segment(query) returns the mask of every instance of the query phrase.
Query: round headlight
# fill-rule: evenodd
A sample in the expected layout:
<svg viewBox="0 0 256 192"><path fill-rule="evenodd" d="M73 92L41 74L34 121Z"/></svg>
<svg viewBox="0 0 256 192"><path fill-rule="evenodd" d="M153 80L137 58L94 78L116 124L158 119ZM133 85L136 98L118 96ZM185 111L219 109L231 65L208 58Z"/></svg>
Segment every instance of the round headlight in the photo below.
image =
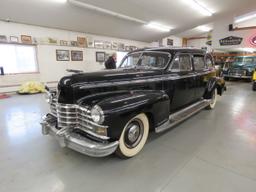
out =
<svg viewBox="0 0 256 192"><path fill-rule="evenodd" d="M100 124L104 122L104 114L102 109L97 105L96 105L92 108L91 112L91 115L92 119L95 123Z"/></svg>

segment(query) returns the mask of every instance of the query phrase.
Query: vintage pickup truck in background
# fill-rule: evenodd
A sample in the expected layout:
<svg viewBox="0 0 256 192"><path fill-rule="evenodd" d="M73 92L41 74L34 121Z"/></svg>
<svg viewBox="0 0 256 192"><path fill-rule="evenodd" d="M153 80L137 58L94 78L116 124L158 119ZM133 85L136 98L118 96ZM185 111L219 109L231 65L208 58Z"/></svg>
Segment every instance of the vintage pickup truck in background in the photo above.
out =
<svg viewBox="0 0 256 192"><path fill-rule="evenodd" d="M123 60L119 68L115 70L108 70L91 73L80 73L69 76L63 77L59 82L57 91L48 91L48 101L50 106L51 112L43 118L42 127L42 131L44 135L52 135L57 139L62 147L67 147L90 156L100 157L109 155L115 152L119 156L125 158L133 157L141 151L147 140L150 131L154 131L158 133L166 130L176 125L202 109L206 108L213 109L216 103L217 95L221 95L225 89L225 83L221 78L217 78L212 57L202 50L186 48L159 48L155 49L147 49L137 50L128 54Z"/></svg>

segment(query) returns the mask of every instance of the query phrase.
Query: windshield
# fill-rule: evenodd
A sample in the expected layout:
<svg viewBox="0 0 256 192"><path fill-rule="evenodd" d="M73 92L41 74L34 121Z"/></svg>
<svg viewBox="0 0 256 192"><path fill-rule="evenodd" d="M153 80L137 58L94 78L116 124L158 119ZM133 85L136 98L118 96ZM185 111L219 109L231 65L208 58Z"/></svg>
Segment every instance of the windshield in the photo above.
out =
<svg viewBox="0 0 256 192"><path fill-rule="evenodd" d="M152 52L139 52L130 54L125 57L121 63L120 67L118 68L151 68L160 69L165 67L170 59L171 55L168 53L160 52L156 52L150 51Z"/></svg>
<svg viewBox="0 0 256 192"><path fill-rule="evenodd" d="M251 67L256 66L256 57L236 57L232 65L233 67L237 67L242 66Z"/></svg>

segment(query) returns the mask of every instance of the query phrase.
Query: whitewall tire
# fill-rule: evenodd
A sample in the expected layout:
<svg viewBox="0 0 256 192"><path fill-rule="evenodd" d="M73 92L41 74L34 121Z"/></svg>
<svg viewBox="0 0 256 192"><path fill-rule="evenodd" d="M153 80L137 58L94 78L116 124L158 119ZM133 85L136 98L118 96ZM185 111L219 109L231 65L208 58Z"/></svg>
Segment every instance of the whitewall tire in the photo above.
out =
<svg viewBox="0 0 256 192"><path fill-rule="evenodd" d="M217 89L214 89L213 93L209 106L207 106L207 109L211 109L210 110L215 108L215 106L217 101L217 97L218 93L217 95Z"/></svg>
<svg viewBox="0 0 256 192"><path fill-rule="evenodd" d="M124 128L119 140L119 144L118 148L116 152L116 155L122 158L130 158L136 155L141 151L145 144L147 140L149 132L149 122L147 116L143 113L141 113L133 118L126 124L125 128Z"/></svg>

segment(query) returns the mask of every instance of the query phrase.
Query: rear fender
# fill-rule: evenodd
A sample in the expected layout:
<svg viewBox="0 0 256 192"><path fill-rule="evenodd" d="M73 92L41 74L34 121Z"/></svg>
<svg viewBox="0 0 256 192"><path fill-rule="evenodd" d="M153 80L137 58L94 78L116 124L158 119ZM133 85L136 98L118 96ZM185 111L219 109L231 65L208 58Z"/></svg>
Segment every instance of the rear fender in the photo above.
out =
<svg viewBox="0 0 256 192"><path fill-rule="evenodd" d="M209 79L207 83L205 92L204 97L206 99L211 99L215 89L217 89L217 93L218 95L222 95L225 90L226 90L225 81L224 82L223 78L213 77Z"/></svg>

